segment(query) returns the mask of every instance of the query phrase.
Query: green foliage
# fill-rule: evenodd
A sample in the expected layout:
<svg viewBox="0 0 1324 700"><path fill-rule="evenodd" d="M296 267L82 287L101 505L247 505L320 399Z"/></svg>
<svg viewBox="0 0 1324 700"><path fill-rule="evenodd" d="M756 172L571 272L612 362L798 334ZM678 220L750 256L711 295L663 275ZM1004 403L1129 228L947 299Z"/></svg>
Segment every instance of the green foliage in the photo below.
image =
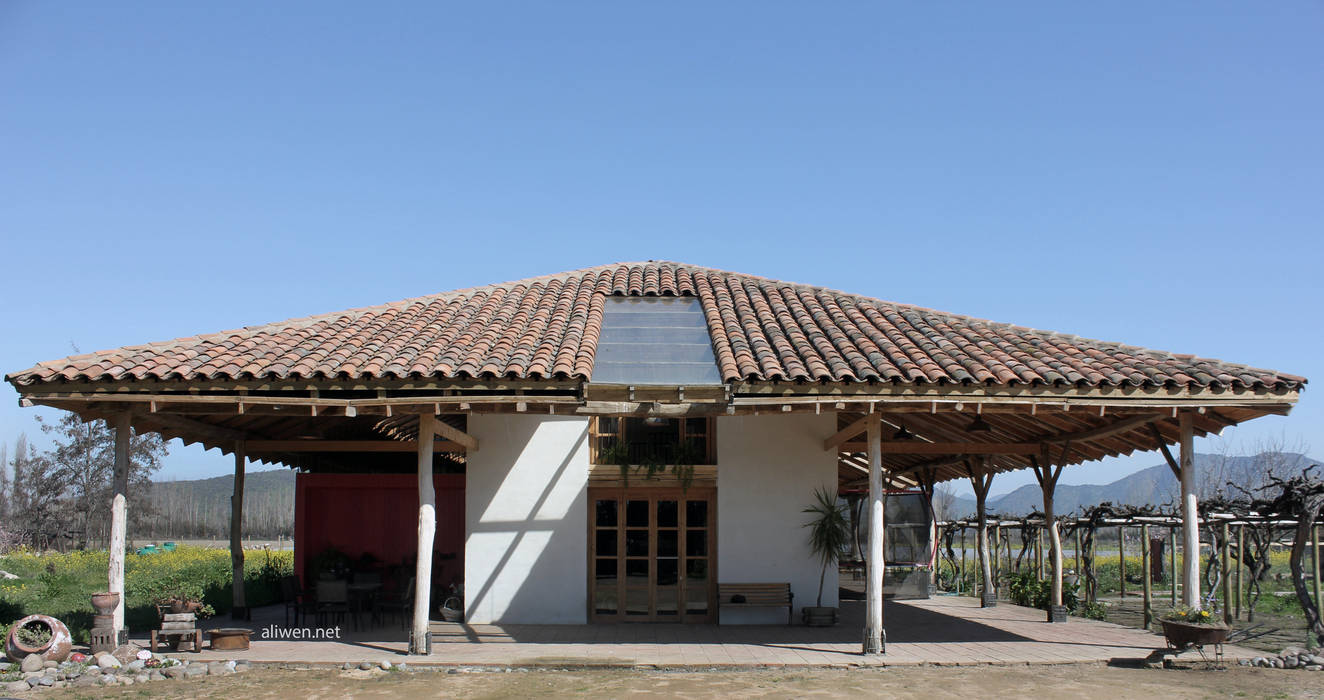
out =
<svg viewBox="0 0 1324 700"><path fill-rule="evenodd" d="M1191 624L1215 626L1222 624L1222 618L1213 611L1206 609L1200 609L1184 606L1180 606L1170 609L1161 615L1162 620L1183 622Z"/></svg>
<svg viewBox="0 0 1324 700"><path fill-rule="evenodd" d="M47 643L52 638L52 631L49 625L35 620L24 625L18 629L15 635L19 642L30 647L39 647Z"/></svg>
<svg viewBox="0 0 1324 700"><path fill-rule="evenodd" d="M84 550L62 554L48 553L38 555L24 550L0 558L0 567L17 575L20 579L0 581L0 624L7 625L28 614L42 613L54 616L68 626L77 641L85 643L94 618L89 596L107 588L108 552ZM156 603L175 597L195 599L205 605L204 612L227 613L233 603L229 550L182 546L173 551L147 555L127 554L125 566L126 625L132 630L143 631L159 625ZM279 577L293 573L293 552L250 552L245 553L245 585L248 604L252 606L268 605L280 601Z"/></svg>
<svg viewBox="0 0 1324 700"><path fill-rule="evenodd" d="M1052 582L1047 579L1039 581L1033 572L1013 572L1006 576L1008 595L1012 602L1019 605L1047 610L1051 604ZM1077 594L1077 586L1064 581L1062 591L1062 601L1068 612L1074 614L1079 607L1079 598Z"/></svg>
<svg viewBox="0 0 1324 700"><path fill-rule="evenodd" d="M1080 600L1076 609L1072 614L1088 619L1102 621L1106 621L1107 617L1107 609L1102 603L1085 600Z"/></svg>
<svg viewBox="0 0 1324 700"><path fill-rule="evenodd" d="M820 580L818 604L821 605L823 578L828 568L836 565L842 551L849 546L851 533L844 505L840 503L834 490L820 488L815 491L813 504L801 511L813 517L802 526L809 529L809 543L811 551L822 561L823 573Z"/></svg>
<svg viewBox="0 0 1324 700"><path fill-rule="evenodd" d="M692 484L695 472L694 466L704 461L706 457L703 445L698 440L687 440L673 446L661 446L642 452L636 447L632 454L630 446L617 440L612 440L598 449L597 464L616 464L620 469L622 480L628 484L631 475L641 476L646 480L655 480L658 474L670 470L680 483L684 490Z"/></svg>

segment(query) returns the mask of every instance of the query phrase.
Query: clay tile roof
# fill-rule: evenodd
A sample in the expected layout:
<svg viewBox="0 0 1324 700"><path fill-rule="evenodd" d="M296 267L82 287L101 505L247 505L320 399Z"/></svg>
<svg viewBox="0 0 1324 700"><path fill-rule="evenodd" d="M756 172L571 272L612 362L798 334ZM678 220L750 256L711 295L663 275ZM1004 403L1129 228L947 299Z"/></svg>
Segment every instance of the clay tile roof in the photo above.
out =
<svg viewBox="0 0 1324 700"><path fill-rule="evenodd" d="M911 384L1118 386L1299 390L1307 381L1301 377L1188 355L1180 355L1031 329L858 296L828 289L671 262L614 264L224 332L64 358L6 376L17 387L57 381L434 378L586 379L591 375L606 295L695 296L700 300L723 381L774 380Z"/></svg>

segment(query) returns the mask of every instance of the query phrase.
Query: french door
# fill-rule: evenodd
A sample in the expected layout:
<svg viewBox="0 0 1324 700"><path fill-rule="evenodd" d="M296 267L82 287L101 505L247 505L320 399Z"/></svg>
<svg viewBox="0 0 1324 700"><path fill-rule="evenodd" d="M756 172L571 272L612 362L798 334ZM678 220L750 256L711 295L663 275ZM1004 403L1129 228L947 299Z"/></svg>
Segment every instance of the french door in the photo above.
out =
<svg viewBox="0 0 1324 700"><path fill-rule="evenodd" d="M589 559L590 619L595 622L712 622L715 618L716 590L715 523L715 490L711 488L599 487L589 488Z"/></svg>

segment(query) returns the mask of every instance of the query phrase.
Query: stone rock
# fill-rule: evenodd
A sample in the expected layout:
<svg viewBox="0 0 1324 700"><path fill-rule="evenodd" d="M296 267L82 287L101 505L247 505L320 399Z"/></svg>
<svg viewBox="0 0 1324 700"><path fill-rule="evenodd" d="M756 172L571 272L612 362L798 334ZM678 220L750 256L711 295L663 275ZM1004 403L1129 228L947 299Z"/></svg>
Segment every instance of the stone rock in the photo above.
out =
<svg viewBox="0 0 1324 700"><path fill-rule="evenodd" d="M1292 669L1296 668L1299 664L1298 658L1293 655L1291 656L1287 656L1280 659L1283 665L1282 668Z"/></svg>
<svg viewBox="0 0 1324 700"><path fill-rule="evenodd" d="M13 668L13 664L9 662L5 661L0 661L0 673L6 672Z"/></svg>
<svg viewBox="0 0 1324 700"><path fill-rule="evenodd" d="M177 665L162 668L161 672L165 678L176 679L185 677L185 673L186 667Z"/></svg>
<svg viewBox="0 0 1324 700"><path fill-rule="evenodd" d="M1284 661L1280 658L1276 658L1272 660L1272 662L1274 668L1282 669L1286 667L1285 666Z"/></svg>
<svg viewBox="0 0 1324 700"><path fill-rule="evenodd" d="M117 658L110 654L102 654L97 656L97 665L101 670L116 669L122 667L122 663Z"/></svg>
<svg viewBox="0 0 1324 700"><path fill-rule="evenodd" d="M150 675L144 671L135 674L134 679L136 683L145 683L150 681L151 679Z"/></svg>
<svg viewBox="0 0 1324 700"><path fill-rule="evenodd" d="M21 659L20 668L23 672L36 672L44 669L44 660L39 654L31 654Z"/></svg>
<svg viewBox="0 0 1324 700"><path fill-rule="evenodd" d="M125 686L134 684L134 679L132 676L122 675L117 677L116 678L116 683Z"/></svg>
<svg viewBox="0 0 1324 700"><path fill-rule="evenodd" d="M102 685L112 685L116 684L116 677L112 674L107 673L100 676L99 681Z"/></svg>
<svg viewBox="0 0 1324 700"><path fill-rule="evenodd" d="M100 678L99 674L82 674L73 680L72 684L76 687L89 687L97 685Z"/></svg>
<svg viewBox="0 0 1324 700"><path fill-rule="evenodd" d="M395 664L395 668L399 671L408 671L408 666L404 661L399 663Z"/></svg>
<svg viewBox="0 0 1324 700"><path fill-rule="evenodd" d="M136 645L132 644L127 644L116 647L110 654L123 665L127 664L136 659L138 654L142 649Z"/></svg>
<svg viewBox="0 0 1324 700"><path fill-rule="evenodd" d="M1302 667L1305 671L1319 671L1324 670L1324 665L1316 664L1309 664Z"/></svg>
<svg viewBox="0 0 1324 700"><path fill-rule="evenodd" d="M1306 650L1298 647L1290 646L1285 648L1279 652L1278 656L1284 656L1291 655L1295 656L1306 652Z"/></svg>
<svg viewBox="0 0 1324 700"><path fill-rule="evenodd" d="M355 667L352 663L347 661L342 664L342 670L351 670Z"/></svg>
<svg viewBox="0 0 1324 700"><path fill-rule="evenodd" d="M225 662L218 661L214 661L207 664L207 670L209 674L215 676L234 672L232 667Z"/></svg>
<svg viewBox="0 0 1324 700"><path fill-rule="evenodd" d="M1307 664L1324 665L1324 656L1314 654L1306 655L1305 661Z"/></svg>
<svg viewBox="0 0 1324 700"><path fill-rule="evenodd" d="M127 671L136 672L145 668L145 662L144 660L136 658L124 665L124 670Z"/></svg>
<svg viewBox="0 0 1324 700"><path fill-rule="evenodd" d="M50 676L42 676L36 679L36 685L48 687L53 686L55 682L54 678Z"/></svg>
<svg viewBox="0 0 1324 700"><path fill-rule="evenodd" d="M388 660L381 660L378 665L380 669L387 671L391 670L392 666L391 662Z"/></svg>
<svg viewBox="0 0 1324 700"><path fill-rule="evenodd" d="M42 665L46 668L59 668L59 663L55 661L51 660L44 660Z"/></svg>
<svg viewBox="0 0 1324 700"><path fill-rule="evenodd" d="M13 693L25 692L29 690L31 686L25 681L12 681L4 684L4 688L6 692Z"/></svg>
<svg viewBox="0 0 1324 700"><path fill-rule="evenodd" d="M186 665L184 673L186 678L192 678L201 677L207 675L208 670L206 665L201 663Z"/></svg>
<svg viewBox="0 0 1324 700"><path fill-rule="evenodd" d="M161 680L165 680L166 676L159 670L153 669L149 675L150 680L155 681Z"/></svg>
<svg viewBox="0 0 1324 700"><path fill-rule="evenodd" d="M79 677L83 674L86 667L80 664L72 664L64 670L64 675L69 679L73 679Z"/></svg>
<svg viewBox="0 0 1324 700"><path fill-rule="evenodd" d="M250 663L246 661L240 661L235 664L234 669L236 673L243 673L249 671L251 667Z"/></svg>
<svg viewBox="0 0 1324 700"><path fill-rule="evenodd" d="M367 661L359 662L358 668L365 671L370 670L375 667L373 663Z"/></svg>
<svg viewBox="0 0 1324 700"><path fill-rule="evenodd" d="M28 676L24 681L26 685L30 688L36 688L38 685L38 678L43 676Z"/></svg>

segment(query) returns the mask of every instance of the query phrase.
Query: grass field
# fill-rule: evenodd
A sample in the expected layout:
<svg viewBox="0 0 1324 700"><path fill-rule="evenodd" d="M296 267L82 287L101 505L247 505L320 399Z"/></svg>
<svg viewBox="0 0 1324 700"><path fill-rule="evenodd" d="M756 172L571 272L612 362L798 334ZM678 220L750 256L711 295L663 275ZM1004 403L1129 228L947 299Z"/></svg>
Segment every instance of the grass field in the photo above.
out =
<svg viewBox="0 0 1324 700"><path fill-rule="evenodd" d="M20 578L0 580L0 626L6 630L14 620L33 613L51 614L68 625L77 642L86 643L93 616L90 600L91 593L105 590L107 585L108 551L77 551L66 553L37 553L21 550L0 557L0 568ZM195 597L210 606L217 614L229 612L232 596L230 554L228 550L181 545L175 551L146 555L128 554L125 563L126 623L130 629L144 630L156 626L158 619L154 604L158 599L180 594ZM293 571L293 551L251 551L246 553L245 576L247 599L252 606L271 604L279 599L279 578Z"/></svg>

